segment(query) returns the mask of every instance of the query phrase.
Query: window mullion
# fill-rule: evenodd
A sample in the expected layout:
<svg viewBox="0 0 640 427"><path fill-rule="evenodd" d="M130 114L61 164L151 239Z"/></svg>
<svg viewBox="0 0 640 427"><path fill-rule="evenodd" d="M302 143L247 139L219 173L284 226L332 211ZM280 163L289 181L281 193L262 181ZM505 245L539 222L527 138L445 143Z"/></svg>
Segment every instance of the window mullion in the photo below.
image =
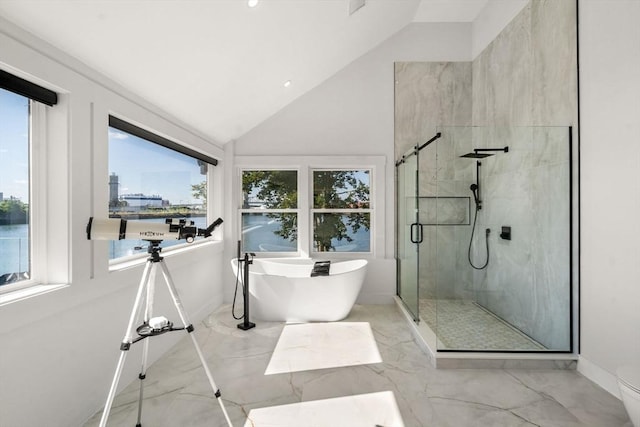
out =
<svg viewBox="0 0 640 427"><path fill-rule="evenodd" d="M302 212L298 217L298 252L304 257L310 257L312 250L311 246L312 242L312 235L310 231L311 218L309 212L312 203L310 177L309 167L301 167L298 173L298 207Z"/></svg>
<svg viewBox="0 0 640 427"><path fill-rule="evenodd" d="M48 271L46 254L47 218L46 214L49 210L47 195L48 174L46 144L44 143L46 136L46 113L45 106L37 102L31 101L30 106L31 115L30 120L30 169L30 210L31 280L35 282L42 282Z"/></svg>

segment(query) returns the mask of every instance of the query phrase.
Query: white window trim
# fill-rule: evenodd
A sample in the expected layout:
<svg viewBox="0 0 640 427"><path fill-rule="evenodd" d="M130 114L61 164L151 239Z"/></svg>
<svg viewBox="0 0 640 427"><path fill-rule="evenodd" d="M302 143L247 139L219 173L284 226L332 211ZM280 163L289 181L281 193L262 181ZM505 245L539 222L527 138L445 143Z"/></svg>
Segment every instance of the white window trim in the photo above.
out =
<svg viewBox="0 0 640 427"><path fill-rule="evenodd" d="M0 306L20 301L68 287L70 271L69 262L70 252L69 248L68 161L68 141L66 137L68 130L67 98L62 93L55 108L50 108L38 102L32 101L30 107L30 233L31 279L13 284L3 285L0 289Z"/></svg>
<svg viewBox="0 0 640 427"><path fill-rule="evenodd" d="M385 186L386 156L235 156L236 182L234 186L234 205L239 219L236 235L238 241L241 237L241 212L246 210L241 209L242 203L242 170L298 170L298 249L297 253L285 252L261 252L258 256L271 257L269 256L286 257L291 256L333 258L337 259L360 258L379 258L384 257L385 240ZM371 171L372 179L370 183L371 199L371 252L313 252L312 241L313 230L311 228L313 211L312 182L312 170L362 170L367 169ZM362 213L366 210L355 210Z"/></svg>
<svg viewBox="0 0 640 427"><path fill-rule="evenodd" d="M280 251L282 252L260 252L260 256L269 257L286 257L299 256L302 250L304 238L301 235L300 231L302 228L301 219L302 221L301 201L299 196L298 201L298 207L295 209L246 209L242 208L243 200L238 195L239 199L235 205L238 209L238 224L236 232L238 237L237 241L242 241L242 214L247 213L295 213L297 216L298 227L297 244L297 250L288 252ZM302 195L300 190L302 184L301 171L299 167L287 166L275 167L271 166L265 167L260 166L252 167L244 167L238 168L238 192L242 195L242 175L244 171L251 171L255 170L264 171L272 171L276 170L293 171L297 171L297 182L298 196Z"/></svg>
<svg viewBox="0 0 640 427"><path fill-rule="evenodd" d="M309 179L310 208L309 217L310 228L309 232L311 245L309 249L312 256L317 257L326 257L351 258L353 254L362 257L368 257L375 254L375 240L373 237L375 208L374 200L376 191L374 182L377 174L373 167L360 167L356 168L350 167L314 167L309 170L310 181ZM364 213L369 213L371 226L370 251L364 252L318 251L314 251L313 244L313 217L314 213L333 213L337 214ZM372 178L369 184L370 199L369 203L370 207L359 209L313 208L313 172L318 171L352 171L354 170L368 170Z"/></svg>
<svg viewBox="0 0 640 427"><path fill-rule="evenodd" d="M2 300L14 300L9 296L4 294L14 293L22 295L31 293L23 290L42 284L46 269L46 190L47 175L46 152L46 107L38 102L29 100L29 160L29 239L30 279L14 283L7 284L0 287L0 293L3 297Z"/></svg>

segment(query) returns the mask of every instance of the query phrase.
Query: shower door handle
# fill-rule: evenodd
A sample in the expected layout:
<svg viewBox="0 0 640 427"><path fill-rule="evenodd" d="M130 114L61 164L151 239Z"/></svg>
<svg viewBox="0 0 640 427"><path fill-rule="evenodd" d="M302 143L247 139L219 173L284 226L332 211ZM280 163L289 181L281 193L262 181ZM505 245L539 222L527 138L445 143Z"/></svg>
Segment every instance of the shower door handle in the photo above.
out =
<svg viewBox="0 0 640 427"><path fill-rule="evenodd" d="M423 242L423 225L419 223L414 223L412 224L411 225L410 234L410 238L412 243L418 244ZM418 230L417 231L418 238L416 239L414 236L414 230Z"/></svg>

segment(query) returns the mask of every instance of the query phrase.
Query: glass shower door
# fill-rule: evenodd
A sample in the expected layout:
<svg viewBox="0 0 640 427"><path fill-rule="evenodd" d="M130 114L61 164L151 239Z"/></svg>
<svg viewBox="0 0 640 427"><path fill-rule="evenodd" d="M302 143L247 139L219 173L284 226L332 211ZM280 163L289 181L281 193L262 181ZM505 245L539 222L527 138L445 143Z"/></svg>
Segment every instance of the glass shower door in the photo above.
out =
<svg viewBox="0 0 640 427"><path fill-rule="evenodd" d="M397 164L397 192L398 196L397 209L397 261L398 265L397 270L398 294L416 322L419 318L419 288L418 284L419 270L419 243L422 238L422 228L418 221L418 153L409 155Z"/></svg>

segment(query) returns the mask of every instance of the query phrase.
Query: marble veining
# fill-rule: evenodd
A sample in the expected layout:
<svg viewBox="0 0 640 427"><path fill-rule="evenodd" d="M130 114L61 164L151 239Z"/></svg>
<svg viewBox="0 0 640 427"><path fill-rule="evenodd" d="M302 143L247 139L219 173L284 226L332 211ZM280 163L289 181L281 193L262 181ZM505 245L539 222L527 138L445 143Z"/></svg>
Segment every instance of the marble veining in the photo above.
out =
<svg viewBox="0 0 640 427"><path fill-rule="evenodd" d="M632 427L620 401L573 370L475 369L435 369L413 338L404 318L395 305L364 306L356 305L345 322L369 322L382 359L381 363L266 375L265 371L285 324L276 322L258 322L257 327L248 331L238 330L229 306L223 306L196 327L195 331L234 426L244 426L253 410L322 400L387 392L392 393L404 425L408 427L484 427L543 426L552 427L583 426ZM185 337L181 342L148 369L142 426L225 427L225 422L189 339ZM117 395L109 420L109 426L136 425L138 386L136 378L122 378L133 382ZM336 413L330 427L353 427ZM99 412L86 423L87 427L99 425ZM105 398L109 384L97 385L104 387ZM345 351L349 352L349 343L345 343Z"/></svg>

